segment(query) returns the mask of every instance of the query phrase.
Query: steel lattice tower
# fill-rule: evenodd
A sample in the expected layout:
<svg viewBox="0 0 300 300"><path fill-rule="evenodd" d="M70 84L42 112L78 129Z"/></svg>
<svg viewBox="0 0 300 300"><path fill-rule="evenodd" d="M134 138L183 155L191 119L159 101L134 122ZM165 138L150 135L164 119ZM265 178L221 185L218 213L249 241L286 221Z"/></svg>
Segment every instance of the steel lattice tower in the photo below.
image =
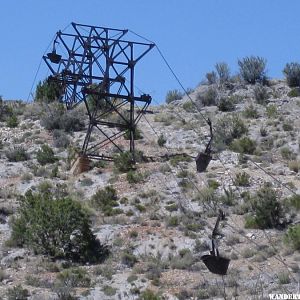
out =
<svg viewBox="0 0 300 300"><path fill-rule="evenodd" d="M144 94L136 97L134 90L135 66L156 44L124 40L128 30L124 30L94 26L72 23L72 33L57 32L55 37L52 51L43 57L52 74L49 78L55 81L61 85L63 92L60 100L66 104L67 109L71 109L84 101L89 118L89 123L85 139L82 148L82 153L85 157L112 160L112 145L119 151L123 151L124 141L120 143L121 138L126 133L129 140L128 150L134 155L135 147L134 140L137 123L151 102L151 96ZM96 142L91 136L97 132Z"/></svg>

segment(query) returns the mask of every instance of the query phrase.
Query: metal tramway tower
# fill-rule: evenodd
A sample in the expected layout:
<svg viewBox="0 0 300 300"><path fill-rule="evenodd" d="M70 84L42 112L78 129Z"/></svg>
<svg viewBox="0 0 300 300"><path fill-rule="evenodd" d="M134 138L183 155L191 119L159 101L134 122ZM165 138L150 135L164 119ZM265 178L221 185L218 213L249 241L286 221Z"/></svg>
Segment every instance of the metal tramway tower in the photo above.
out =
<svg viewBox="0 0 300 300"><path fill-rule="evenodd" d="M60 99L66 105L67 109L71 109L84 101L89 119L88 128L82 148L82 155L86 157L107 160L113 160L111 146L122 152L122 147L119 142L121 137L126 133L129 140L129 150L134 156L135 148L134 142L137 123L152 101L151 96L146 94L136 96L134 90L135 66L156 44L150 43L145 43L123 39L129 30L125 30L71 23L73 31L69 33L58 31L54 39L52 52L42 57L52 73L49 79L58 83L61 87L63 92ZM98 136L95 142L91 135L98 130Z"/></svg>

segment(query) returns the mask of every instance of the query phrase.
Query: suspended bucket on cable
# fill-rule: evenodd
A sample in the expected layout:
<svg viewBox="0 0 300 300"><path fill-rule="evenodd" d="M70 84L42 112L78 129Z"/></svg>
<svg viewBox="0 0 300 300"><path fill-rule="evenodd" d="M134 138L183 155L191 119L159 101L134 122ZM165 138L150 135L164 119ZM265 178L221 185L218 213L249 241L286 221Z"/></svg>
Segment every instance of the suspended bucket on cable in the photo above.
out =
<svg viewBox="0 0 300 300"><path fill-rule="evenodd" d="M60 61L62 57L62 56L56 53L56 47L55 45L59 43L55 40L54 39L52 52L48 53L47 52L47 57L49 58L52 63L58 64Z"/></svg>
<svg viewBox="0 0 300 300"><path fill-rule="evenodd" d="M218 234L218 228L220 220L225 220L225 216L221 209L219 213L215 226L212 233L212 250L209 255L204 255L200 258L204 263L210 272L220 275L225 275L227 274L228 266L229 268L230 259L220 256L217 248L215 245L215 238Z"/></svg>
<svg viewBox="0 0 300 300"><path fill-rule="evenodd" d="M213 253L214 254L206 255L202 256L201 259L204 263L210 272L220 275L225 275L227 274L228 266L229 268L230 259L226 258L216 255Z"/></svg>
<svg viewBox="0 0 300 300"><path fill-rule="evenodd" d="M212 156L208 153L201 153L203 152L199 153L197 157L196 158L196 162L197 172L204 172L207 168L212 158Z"/></svg>
<svg viewBox="0 0 300 300"><path fill-rule="evenodd" d="M49 58L52 63L58 64L60 61L62 57L61 55L57 54L55 50L49 53L47 53L47 57Z"/></svg>

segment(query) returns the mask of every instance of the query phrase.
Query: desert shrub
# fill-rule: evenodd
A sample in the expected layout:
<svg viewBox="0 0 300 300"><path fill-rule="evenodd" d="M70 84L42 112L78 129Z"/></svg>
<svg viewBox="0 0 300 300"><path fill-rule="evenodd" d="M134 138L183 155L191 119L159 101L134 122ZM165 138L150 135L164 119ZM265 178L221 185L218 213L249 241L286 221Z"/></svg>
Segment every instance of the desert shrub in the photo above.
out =
<svg viewBox="0 0 300 300"><path fill-rule="evenodd" d="M17 127L19 123L18 119L16 115L11 115L13 116L8 117L6 121L6 126L12 128L13 128Z"/></svg>
<svg viewBox="0 0 300 300"><path fill-rule="evenodd" d="M138 140L143 139L143 137L141 132L136 126L134 133L134 140ZM130 138L130 131L128 130L126 130L124 136L124 137L126 140L130 140L131 136Z"/></svg>
<svg viewBox="0 0 300 300"><path fill-rule="evenodd" d="M209 87L207 91L203 94L199 93L196 98L197 102L199 102L204 106L212 106L217 104L217 100L218 94L216 88L210 87Z"/></svg>
<svg viewBox="0 0 300 300"><path fill-rule="evenodd" d="M181 249L178 255L171 258L170 263L171 268L176 269L189 269L195 261L195 259L193 256L192 252L188 249Z"/></svg>
<svg viewBox="0 0 300 300"><path fill-rule="evenodd" d="M277 108L275 104L270 104L272 105L268 105L266 108L266 113L268 118L274 118L276 117L278 112L277 113Z"/></svg>
<svg viewBox="0 0 300 300"><path fill-rule="evenodd" d="M11 149L10 150L5 152L5 154L7 158L10 162L14 162L25 161L29 159L29 156L25 149L22 147L14 147L15 148Z"/></svg>
<svg viewBox="0 0 300 300"><path fill-rule="evenodd" d="M42 194L29 191L20 198L19 216L13 220L11 239L12 243L18 246L26 245L37 253L48 255L55 258L62 258L69 259L73 261L92 262L101 261L105 256L107 252L106 248L100 244L92 232L89 219L79 203L74 201L70 198L55 198L49 193Z"/></svg>
<svg viewBox="0 0 300 300"><path fill-rule="evenodd" d="M47 105L47 108L43 112L41 118L41 125L48 130L52 130L59 129L69 132L78 131L83 130L85 126L82 112L76 109L73 109L69 111L66 111L62 103L54 103Z"/></svg>
<svg viewBox="0 0 300 300"><path fill-rule="evenodd" d="M128 249L124 251L124 252L121 256L121 262L127 266L129 267L133 267L135 263L139 262L138 261L137 257L134 255L132 249Z"/></svg>
<svg viewBox="0 0 300 300"><path fill-rule="evenodd" d="M300 92L299 88L294 88L290 90L287 95L292 98L294 97L298 97L300 96Z"/></svg>
<svg viewBox="0 0 300 300"><path fill-rule="evenodd" d="M288 165L289 169L297 173L299 172L300 168L300 161L296 160L293 160L289 162Z"/></svg>
<svg viewBox="0 0 300 300"><path fill-rule="evenodd" d="M53 143L54 147L59 148L61 148L66 149L70 144L70 140L68 135L62 130L55 129L52 134L53 136Z"/></svg>
<svg viewBox="0 0 300 300"><path fill-rule="evenodd" d="M289 227L285 236L285 240L286 244L290 245L291 246L296 250L300 250L300 224L295 224L297 225L291 226Z"/></svg>
<svg viewBox="0 0 300 300"><path fill-rule="evenodd" d="M143 175L140 173L136 171L130 170L127 173L126 178L128 182L128 183L133 184L138 183L142 181L143 181Z"/></svg>
<svg viewBox="0 0 300 300"><path fill-rule="evenodd" d="M233 97L227 97L225 98L221 98L217 105L219 110L223 112L233 111L235 108L235 102Z"/></svg>
<svg viewBox="0 0 300 300"><path fill-rule="evenodd" d="M259 117L257 109L251 104L248 107L247 106L243 112L243 114L245 118L256 119Z"/></svg>
<svg viewBox="0 0 300 300"><path fill-rule="evenodd" d="M264 83L266 79L266 70L265 72L266 65L266 61L264 58L256 56L249 56L251 57L246 57L240 60L238 60L238 64L240 69L240 74L243 79L248 83L253 84L260 83Z"/></svg>
<svg viewBox="0 0 300 300"><path fill-rule="evenodd" d="M252 213L251 217L246 220L245 226L250 228L251 227L262 229L280 227L278 226L282 225L281 219L283 216L283 209L278 199L277 200L277 195L274 189L267 185L263 186L251 200L251 205Z"/></svg>
<svg viewBox="0 0 300 300"><path fill-rule="evenodd" d="M208 84L215 84L217 81L217 75L215 71L210 72L206 73L206 77Z"/></svg>
<svg viewBox="0 0 300 300"><path fill-rule="evenodd" d="M175 227L179 225L179 221L180 221L178 217L176 216L171 216L167 221L167 225L170 227Z"/></svg>
<svg viewBox="0 0 300 300"><path fill-rule="evenodd" d="M256 142L252 140L248 137L242 137L242 138L234 140L230 145L230 149L233 151L238 152L244 154L253 154L256 149Z"/></svg>
<svg viewBox="0 0 300 300"><path fill-rule="evenodd" d="M284 148L281 148L280 152L283 159L290 160L294 160L296 158L296 154L292 152L294 151L290 150L290 148L286 147L282 147Z"/></svg>
<svg viewBox="0 0 300 300"><path fill-rule="evenodd" d="M263 105L267 104L267 100L269 97L269 95L268 91L266 87L260 84L256 84L253 91L254 91L254 96L257 103Z"/></svg>
<svg viewBox="0 0 300 300"><path fill-rule="evenodd" d="M94 208L103 212L106 216L110 216L118 214L121 212L120 210L115 208L115 207L119 206L116 190L111 186L108 186L103 189L99 189L91 198L91 202Z"/></svg>
<svg viewBox="0 0 300 300"><path fill-rule="evenodd" d="M8 119L7 118L11 117L13 114L13 110L7 103L3 101L2 97L0 95L0 121L4 121Z"/></svg>
<svg viewBox="0 0 300 300"><path fill-rule="evenodd" d="M300 85L300 64L296 62L291 62L293 63L287 63L283 71L284 75L286 76L287 84L291 87L299 87Z"/></svg>
<svg viewBox="0 0 300 300"><path fill-rule="evenodd" d="M300 195L296 194L297 195L294 195L287 200L291 206L297 210L298 212L300 209Z"/></svg>
<svg viewBox="0 0 300 300"><path fill-rule="evenodd" d="M185 102L182 106L182 107L186 112L190 112L191 113L196 111L196 108L193 102L192 101L189 101Z"/></svg>
<svg viewBox="0 0 300 300"><path fill-rule="evenodd" d="M158 295L152 291L148 289L144 291L139 298L139 300L161 300L162 298Z"/></svg>
<svg viewBox="0 0 300 300"><path fill-rule="evenodd" d="M235 185L240 186L249 186L250 184L250 176L245 172L240 173L236 174L234 181Z"/></svg>
<svg viewBox="0 0 300 300"><path fill-rule="evenodd" d="M27 289L24 289L21 285L17 285L17 286L10 288L9 287L6 293L7 300L26 300L28 299L30 295Z"/></svg>
<svg viewBox="0 0 300 300"><path fill-rule="evenodd" d="M48 103L53 102L59 100L63 92L63 89L60 83L53 81L48 78L43 81L39 81L36 88L35 97L35 101Z"/></svg>
<svg viewBox="0 0 300 300"><path fill-rule="evenodd" d="M127 151L119 154L115 155L114 160L114 165L117 170L121 172L127 172L132 169L133 165L133 157L131 152Z"/></svg>
<svg viewBox="0 0 300 300"><path fill-rule="evenodd" d="M220 62L215 65L215 66L217 73L219 77L220 83L224 83L229 81L230 77L230 70L228 64L224 62Z"/></svg>
<svg viewBox="0 0 300 300"><path fill-rule="evenodd" d="M91 280L86 270L82 268L75 267L73 268L67 269L60 272L57 276L57 280L61 281L63 283L68 286L75 287L90 287L91 283Z"/></svg>
<svg viewBox="0 0 300 300"><path fill-rule="evenodd" d="M292 121L291 120L288 122L284 122L282 125L283 130L286 131L293 131L294 127L293 129L293 124L291 124Z"/></svg>
<svg viewBox="0 0 300 300"><path fill-rule="evenodd" d="M159 138L158 136L157 144L161 147L163 147L166 143L167 141L163 134L160 134Z"/></svg>
<svg viewBox="0 0 300 300"><path fill-rule="evenodd" d="M172 156L170 160L170 164L174 167L176 166L181 162L191 162L192 160L193 159L189 156L179 154L177 155Z"/></svg>
<svg viewBox="0 0 300 300"><path fill-rule="evenodd" d="M287 272L280 272L278 275L278 277L279 283L283 285L284 284L289 284L291 281L289 275L289 273Z"/></svg>
<svg viewBox="0 0 300 300"><path fill-rule="evenodd" d="M237 115L228 115L219 119L216 124L216 132L214 142L215 143L220 144L216 146L220 148L222 144L229 145L234 139L239 138L244 134L245 134L249 131L248 130L242 119Z"/></svg>
<svg viewBox="0 0 300 300"><path fill-rule="evenodd" d="M53 151L51 147L45 144L43 145L42 145L41 149L38 150L36 156L38 162L42 165L50 164L55 162L57 159L55 156Z"/></svg>
<svg viewBox="0 0 300 300"><path fill-rule="evenodd" d="M183 95L179 90L175 89L173 90L171 90L167 92L165 101L166 101L167 105L168 104L174 101L182 99Z"/></svg>

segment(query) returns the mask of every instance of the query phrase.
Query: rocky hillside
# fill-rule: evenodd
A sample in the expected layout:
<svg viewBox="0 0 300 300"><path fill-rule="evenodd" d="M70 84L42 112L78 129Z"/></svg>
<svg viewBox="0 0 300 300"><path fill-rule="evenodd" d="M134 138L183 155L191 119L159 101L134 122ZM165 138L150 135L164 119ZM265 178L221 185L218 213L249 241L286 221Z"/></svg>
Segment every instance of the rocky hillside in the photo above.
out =
<svg viewBox="0 0 300 300"><path fill-rule="evenodd" d="M268 293L297 293L300 276L300 227L299 220L300 198L300 154L299 150L300 106L299 90L289 87L284 80L270 80L266 86L238 82L202 84L181 99L172 101L168 105L152 106L152 114L146 114L138 125L143 138L136 141L136 147L147 157L158 157L153 160L141 159L134 170L124 171L113 163L91 162L89 171L79 174L72 172L75 149L82 144L85 134L86 119L83 106L70 113L80 126L59 126L55 130L48 124L56 117L57 111L54 104L49 105L16 103L2 103L0 130L1 143L0 174L0 299L9 299L138 299L268 299ZM45 216L42 212L51 208L41 207L24 228L19 220L24 210L24 194L29 191L53 201L68 197L77 203L89 220L92 232L109 253L102 261L92 262L70 259L64 249L59 255L38 246L47 242L33 237L31 230L35 232L49 220L41 221ZM202 255L209 254L211 234L220 208L225 212L226 219L220 223L218 240L220 255L232 259L226 276L211 274L201 260ZM202 173L197 172L194 158L204 149L209 139L209 128L202 116L211 120L214 128L213 157L206 171ZM56 223L68 218L67 213L58 217ZM52 108L56 113L46 118Z"/></svg>

